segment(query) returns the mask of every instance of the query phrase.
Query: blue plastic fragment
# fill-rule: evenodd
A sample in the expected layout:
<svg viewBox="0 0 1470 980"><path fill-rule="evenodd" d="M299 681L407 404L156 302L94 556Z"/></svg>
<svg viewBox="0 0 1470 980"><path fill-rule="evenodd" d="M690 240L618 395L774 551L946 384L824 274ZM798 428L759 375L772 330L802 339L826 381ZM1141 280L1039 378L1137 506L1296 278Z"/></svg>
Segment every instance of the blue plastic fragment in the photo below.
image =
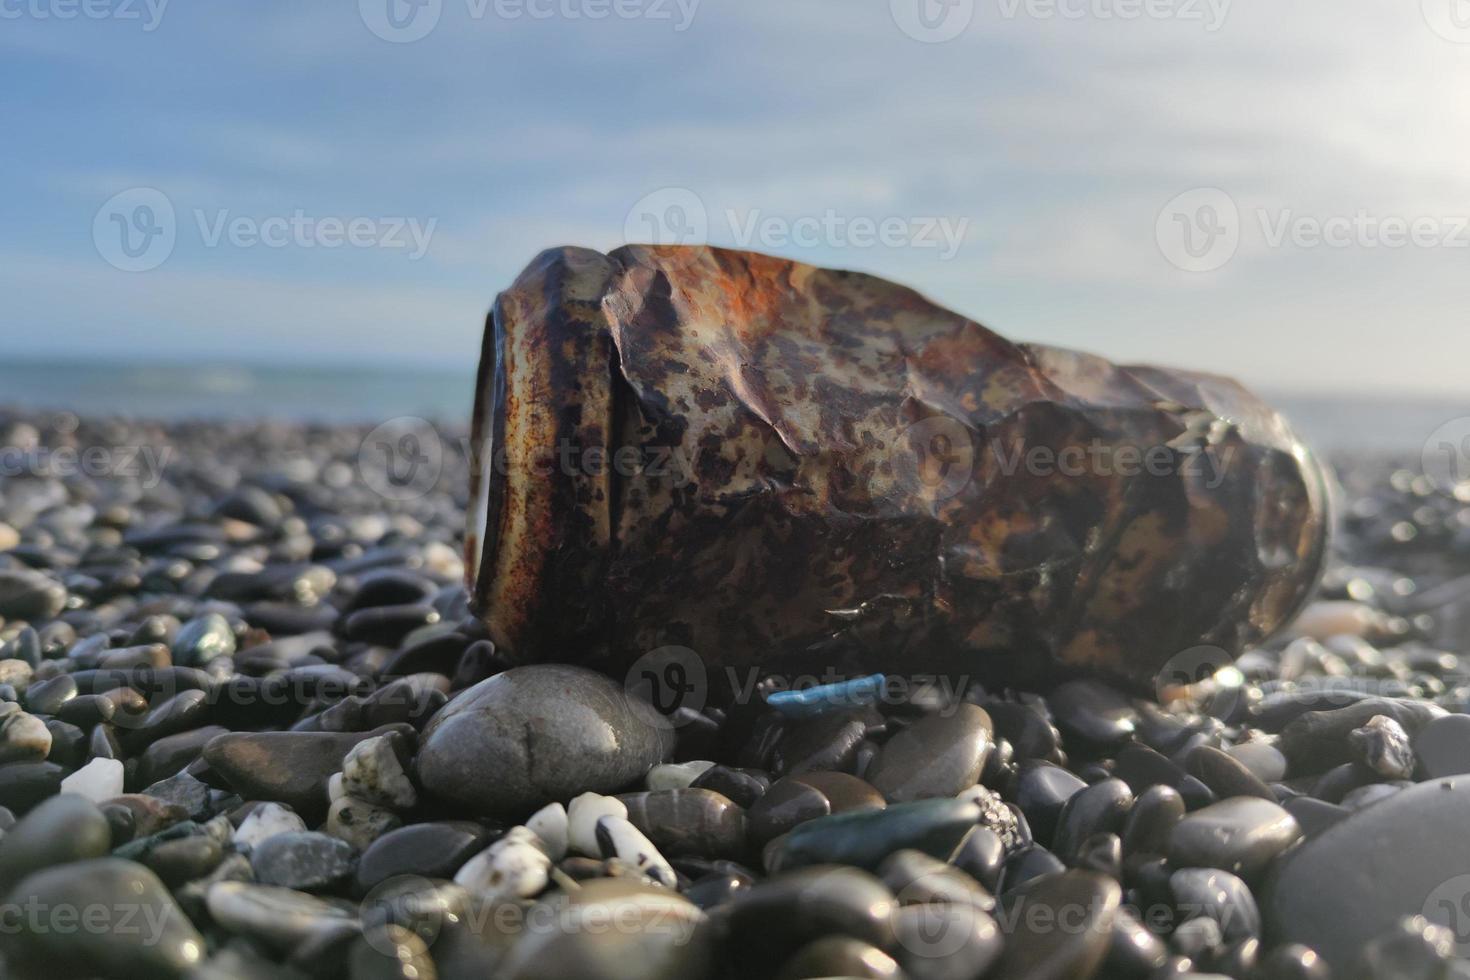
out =
<svg viewBox="0 0 1470 980"><path fill-rule="evenodd" d="M776 691L767 696L766 703L786 717L801 719L813 717L832 712L847 710L877 702L883 694L886 678L881 672L845 681L797 690Z"/></svg>

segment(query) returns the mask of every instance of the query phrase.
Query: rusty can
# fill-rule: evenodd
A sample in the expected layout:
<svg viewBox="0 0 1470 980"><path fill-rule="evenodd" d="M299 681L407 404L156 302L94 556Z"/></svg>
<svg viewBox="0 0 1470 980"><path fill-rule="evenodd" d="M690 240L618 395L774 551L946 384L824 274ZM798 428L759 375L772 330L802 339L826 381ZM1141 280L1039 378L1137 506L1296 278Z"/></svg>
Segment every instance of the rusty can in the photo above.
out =
<svg viewBox="0 0 1470 980"><path fill-rule="evenodd" d="M568 247L543 252L496 301L486 326L473 423L474 459L467 554L472 601L494 641L518 661L574 661L616 668L649 651L673 645L695 651L704 663L774 672L956 672L994 683L1040 686L1081 671L1143 685L1173 656L1205 643L1235 653L1287 623L1315 586L1328 544L1328 477L1280 416L1235 382L1209 374L1114 364L1098 356L1013 341L882 278L712 247L628 246L608 254Z"/></svg>

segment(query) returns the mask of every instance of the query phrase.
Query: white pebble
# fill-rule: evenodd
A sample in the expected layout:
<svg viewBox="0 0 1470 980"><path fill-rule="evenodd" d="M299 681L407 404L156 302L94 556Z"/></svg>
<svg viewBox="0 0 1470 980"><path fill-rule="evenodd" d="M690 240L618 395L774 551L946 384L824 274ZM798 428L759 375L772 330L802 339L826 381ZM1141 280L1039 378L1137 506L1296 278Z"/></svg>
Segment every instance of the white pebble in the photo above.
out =
<svg viewBox="0 0 1470 980"><path fill-rule="evenodd" d="M15 688L17 692L23 693L31 681L33 674L33 669L29 663L20 659L5 659L0 661L0 683L8 684Z"/></svg>
<svg viewBox="0 0 1470 980"><path fill-rule="evenodd" d="M716 764L711 761L698 760L682 763L667 763L654 766L649 772L646 778L646 786L649 791L656 791L688 788L698 777Z"/></svg>
<svg viewBox="0 0 1470 980"><path fill-rule="evenodd" d="M351 796L342 796L332 803L324 828L325 832L351 844L359 851L365 850L375 840L391 830L402 826L403 820L391 810Z"/></svg>
<svg viewBox="0 0 1470 980"><path fill-rule="evenodd" d="M340 771L329 777L327 785L329 801L334 802L346 795L343 785L343 776Z"/></svg>
<svg viewBox="0 0 1470 980"><path fill-rule="evenodd" d="M526 827L539 838L552 861L560 861L566 856L569 844L567 810L559 803L551 803L539 810L527 820Z"/></svg>
<svg viewBox="0 0 1470 980"><path fill-rule="evenodd" d="M588 792L573 798L568 807L568 835L570 848L573 852L590 857L602 857L596 834L597 822L604 816L627 817L627 807L615 798Z"/></svg>
<svg viewBox="0 0 1470 980"><path fill-rule="evenodd" d="M346 794L381 806L399 809L411 808L417 801L417 794L394 749L393 743L385 736L378 736L361 741L349 751L343 761L342 774L342 789Z"/></svg>
<svg viewBox="0 0 1470 980"><path fill-rule="evenodd" d="M281 833L305 831L307 827L301 817L288 807L277 803L265 803L253 809L235 832L233 839L237 845L255 847L262 841Z"/></svg>
<svg viewBox="0 0 1470 980"><path fill-rule="evenodd" d="M605 842L601 856L605 858L615 857L634 867L642 874L665 886L672 888L677 886L677 876L672 867L647 837L623 816L603 816L596 824L599 839Z"/></svg>
<svg viewBox="0 0 1470 980"><path fill-rule="evenodd" d="M61 781L60 792L82 795L97 804L124 794L124 765L119 759L96 758Z"/></svg>
<svg viewBox="0 0 1470 980"><path fill-rule="evenodd" d="M548 887L551 860L539 846L537 837L525 827L515 827L499 840L466 862L455 875L454 882L469 891L480 894L491 901L498 900L535 897Z"/></svg>

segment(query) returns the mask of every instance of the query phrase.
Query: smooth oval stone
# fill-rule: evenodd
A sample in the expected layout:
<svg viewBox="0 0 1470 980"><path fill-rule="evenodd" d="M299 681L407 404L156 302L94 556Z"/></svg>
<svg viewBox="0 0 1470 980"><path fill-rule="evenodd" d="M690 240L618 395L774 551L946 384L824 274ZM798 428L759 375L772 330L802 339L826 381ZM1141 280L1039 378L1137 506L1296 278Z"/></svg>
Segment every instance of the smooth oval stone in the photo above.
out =
<svg viewBox="0 0 1470 980"><path fill-rule="evenodd" d="M1200 745L1192 749L1186 759L1186 771L1197 778L1221 799L1239 796L1250 796L1274 802L1275 796L1267 785L1255 776L1249 769L1226 753L1209 745Z"/></svg>
<svg viewBox="0 0 1470 980"><path fill-rule="evenodd" d="M279 887L234 881L222 881L210 885L206 894L206 903L211 918L225 929L257 939L278 950L289 950L307 941L333 935L348 936L360 929L356 917L345 909L301 892Z"/></svg>
<svg viewBox="0 0 1470 980"><path fill-rule="evenodd" d="M1129 856L1145 854L1162 855L1167 852L1169 838L1175 825L1185 816L1185 804L1178 791L1168 786L1155 785L1139 795L1125 820L1121 837L1124 853Z"/></svg>
<svg viewBox="0 0 1470 980"><path fill-rule="evenodd" d="M1066 865L1046 848L1039 845L1033 845L1009 854L1005 862L1000 881L999 889L1001 893L1008 893L1034 878L1060 873L1066 869Z"/></svg>
<svg viewBox="0 0 1470 980"><path fill-rule="evenodd" d="M688 856L740 857L746 849L746 817L744 811L727 798L710 790L694 789L672 789L659 791L624 794L618 797L627 808L627 819L668 857Z"/></svg>
<svg viewBox="0 0 1470 980"><path fill-rule="evenodd" d="M27 812L40 802L56 794L59 790L62 779L67 775L67 770L61 766L51 762L18 762L0 765L0 805L18 814Z"/></svg>
<svg viewBox="0 0 1470 980"><path fill-rule="evenodd" d="M645 780L646 788L650 791L655 791L690 788L699 777L715 765L711 760L692 760L687 762L659 764L650 770Z"/></svg>
<svg viewBox="0 0 1470 980"><path fill-rule="evenodd" d="M1060 814L1051 850L1065 862L1074 858L1085 840L1097 833L1121 833L1125 819L1134 801L1133 795L1127 783L1120 779L1112 778L1104 780L1078 792L1069 799Z"/></svg>
<svg viewBox="0 0 1470 980"><path fill-rule="evenodd" d="M803 719L836 712L841 712L876 703L883 695L885 677L881 674L874 674L840 682L796 690L776 691L766 696L766 704L788 718Z"/></svg>
<svg viewBox="0 0 1470 980"><path fill-rule="evenodd" d="M1413 749L1425 779L1433 779L1470 773L1470 714L1450 714L1426 723L1413 740Z"/></svg>
<svg viewBox="0 0 1470 980"><path fill-rule="evenodd" d="M1024 763L1018 769L1014 789L1014 800L1026 818L1036 840L1048 846L1053 841L1058 820L1067 802L1077 793L1087 788L1087 783L1071 772L1049 762L1033 761Z"/></svg>
<svg viewBox="0 0 1470 980"><path fill-rule="evenodd" d="M1030 980L1070 980L1092 976L1106 957L1111 943L1114 923L1121 901L1121 889L1115 881L1094 872L1073 870L1035 878L1003 897L1000 922L1015 924L1008 930L1002 955L992 971L997 978L1015 977Z"/></svg>
<svg viewBox="0 0 1470 980"><path fill-rule="evenodd" d="M1083 679L1067 682L1057 687L1046 699L1056 725L1064 735L1099 748L1114 748L1126 742L1134 735L1138 721L1138 713L1126 696L1108 685L1092 680Z"/></svg>
<svg viewBox="0 0 1470 980"><path fill-rule="evenodd" d="M204 834L163 842L149 852L144 862L167 887L176 888L206 875L221 863L225 855L220 843L212 837Z"/></svg>
<svg viewBox="0 0 1470 980"><path fill-rule="evenodd" d="M115 858L98 858L39 871L20 881L8 895L8 903L41 916L41 926L28 928L17 935L12 950L19 961L32 964L50 974L117 977L121 980L148 980L181 977L204 960L206 943L154 873L137 863ZM56 917L65 912L70 918L64 922Z"/></svg>
<svg viewBox="0 0 1470 980"><path fill-rule="evenodd" d="M1035 759L1051 759L1059 747L1060 734L1052 723L1037 709L1025 704L991 701L983 705L992 720L996 736L1010 742L1013 747L1015 758L1020 761Z"/></svg>
<svg viewBox="0 0 1470 980"><path fill-rule="evenodd" d="M994 898L973 878L956 867L915 850L901 850L889 855L878 868L879 876L894 894L901 905L926 904L969 904L988 912L995 908Z"/></svg>
<svg viewBox="0 0 1470 980"><path fill-rule="evenodd" d="M613 792L640 781L668 753L672 740L668 732L652 722L651 707L634 701L621 686L604 676L582 668L548 664L514 668L478 684L449 701L425 730L417 761L418 775L425 790L444 801L480 813L521 816L550 802L564 801L581 792Z"/></svg>
<svg viewBox="0 0 1470 980"><path fill-rule="evenodd" d="M831 771L808 771L788 777L793 781L813 787L826 796L833 814L862 809L884 809L888 803L876 788L864 780L846 773Z"/></svg>
<svg viewBox="0 0 1470 980"><path fill-rule="evenodd" d="M770 778L763 772L720 765L715 765L704 771L690 784L692 788L701 788L719 792L739 805L748 809L754 806L770 787Z"/></svg>
<svg viewBox="0 0 1470 980"><path fill-rule="evenodd" d="M532 919L495 974L511 980L536 980L555 977L575 977L587 980L625 980L632 977L666 980L701 980L712 975L714 967L714 938L703 913L676 892L624 879L603 879L585 882L574 894L554 896L547 902L555 914L540 921Z"/></svg>
<svg viewBox="0 0 1470 980"><path fill-rule="evenodd" d="M896 943L893 953L909 980L972 980L983 975L1000 955L1003 937L993 918L984 911L969 905L932 904L901 907L893 914L893 921Z"/></svg>
<svg viewBox="0 0 1470 980"><path fill-rule="evenodd" d="M833 934L850 936L884 949L893 946L893 914L897 906L892 894L875 876L852 867L816 866L778 874L754 886L725 908L730 941L725 945L746 966L777 963L809 941Z"/></svg>
<svg viewBox="0 0 1470 980"><path fill-rule="evenodd" d="M867 773L867 780L892 803L939 797L952 797L976 783L994 746L993 727L989 714L977 706L961 702L950 711L921 718L885 743Z"/></svg>
<svg viewBox="0 0 1470 980"><path fill-rule="evenodd" d="M329 804L326 786L328 779L340 770L346 753L359 742L396 729L390 726L368 732L342 733L312 732L235 732L212 739L203 750L202 759L238 793L247 800L263 800L284 803L309 820L316 821L324 817Z"/></svg>
<svg viewBox="0 0 1470 980"><path fill-rule="evenodd" d="M1378 936L1394 928L1402 917L1422 914L1431 921L1452 929L1463 923L1460 903L1470 887L1470 850L1465 847L1465 826L1470 817L1470 777L1456 777L1423 782L1353 814L1311 837L1281 860L1263 889L1261 904L1268 944L1301 943L1319 952L1335 973L1351 967L1366 937Z"/></svg>
<svg viewBox="0 0 1470 980"><path fill-rule="evenodd" d="M432 822L409 825L386 833L373 842L361 856L356 873L358 888L365 892L398 875L413 875L432 878L450 878L473 856L484 849L489 840L489 832L478 824L467 822Z"/></svg>
<svg viewBox="0 0 1470 980"><path fill-rule="evenodd" d="M1287 811L1275 803L1248 797L1241 797L1220 802L1185 816L1173 829L1170 835L1167 855L1171 865L1178 868L1216 868L1232 872L1248 882L1258 881L1273 860L1301 837L1300 827Z"/></svg>
<svg viewBox="0 0 1470 980"><path fill-rule="evenodd" d="M1225 749L1229 755L1248 769L1261 781L1268 784L1282 780L1287 773L1287 762L1285 756L1274 746L1266 742L1257 740L1238 744Z"/></svg>
<svg viewBox="0 0 1470 980"><path fill-rule="evenodd" d="M217 657L233 655L236 649L235 635L228 620L220 613L210 613L191 620L183 625L175 636L171 648L173 660L182 666L201 666Z"/></svg>
<svg viewBox="0 0 1470 980"><path fill-rule="evenodd" d="M831 802L823 792L809 784L789 776L773 783L770 788L748 811L748 833L753 844L761 846L807 821L827 816L831 813Z"/></svg>
<svg viewBox="0 0 1470 980"><path fill-rule="evenodd" d="M1121 908L1114 920L1113 934L1100 976L1138 978L1147 977L1165 965L1168 958L1168 948L1161 939L1148 929L1126 908Z"/></svg>
<svg viewBox="0 0 1470 980"><path fill-rule="evenodd" d="M1284 805L1287 810L1298 822L1305 837L1313 837L1350 815L1351 811L1344 807L1311 797L1305 796L1288 800Z"/></svg>
<svg viewBox="0 0 1470 980"><path fill-rule="evenodd" d="M972 877L988 890L994 892L998 888L1006 854L1005 844L995 831L987 827L977 827L968 832L951 859L952 864Z"/></svg>
<svg viewBox="0 0 1470 980"><path fill-rule="evenodd" d="M1248 886L1237 876L1217 869L1181 868L1170 876L1170 885L1175 901L1175 906L1183 920L1203 916L1214 920L1220 927L1223 938L1228 942L1259 937L1261 933L1261 920L1256 901Z"/></svg>
<svg viewBox="0 0 1470 980"><path fill-rule="evenodd" d="M260 883L304 891L331 888L353 874L357 863L357 853L349 843L327 834L312 832L287 832L273 835L259 843L251 852L251 867Z"/></svg>
<svg viewBox="0 0 1470 980"><path fill-rule="evenodd" d="M752 880L742 875L730 873L713 873L700 878L683 890L685 897L703 910L707 911L733 900L749 888Z"/></svg>
<svg viewBox="0 0 1470 980"><path fill-rule="evenodd" d="M882 724L882 717L871 707L825 714L790 724L774 747L771 758L773 771L780 775L798 774L809 771L851 770L858 750L871 730Z"/></svg>
<svg viewBox="0 0 1470 980"><path fill-rule="evenodd" d="M810 978L842 977L847 978L871 978L901 980L902 974L895 960L878 948L851 937L829 936L813 941L796 952L776 975L778 980L806 980Z"/></svg>
<svg viewBox="0 0 1470 980"><path fill-rule="evenodd" d="M57 714L65 703L77 697L78 689L75 679L69 674L62 674L46 680L32 683L25 692L25 702L30 711L40 714Z"/></svg>
<svg viewBox="0 0 1470 980"><path fill-rule="evenodd" d="M68 793L52 797L36 807L0 838L0 895L25 876L52 866L105 856L112 845L110 828L106 818L93 802L82 796Z"/></svg>
<svg viewBox="0 0 1470 980"><path fill-rule="evenodd" d="M57 616L65 606L68 592L64 586L41 573L27 569L2 569L0 573L0 619L11 620L23 620L33 623L39 623Z"/></svg>
<svg viewBox="0 0 1470 980"><path fill-rule="evenodd" d="M773 872L813 864L844 864L867 869L876 868L889 853L909 847L946 861L981 816L980 805L963 800L939 799L893 805L883 810L860 810L818 818L798 825L779 842L771 859Z"/></svg>

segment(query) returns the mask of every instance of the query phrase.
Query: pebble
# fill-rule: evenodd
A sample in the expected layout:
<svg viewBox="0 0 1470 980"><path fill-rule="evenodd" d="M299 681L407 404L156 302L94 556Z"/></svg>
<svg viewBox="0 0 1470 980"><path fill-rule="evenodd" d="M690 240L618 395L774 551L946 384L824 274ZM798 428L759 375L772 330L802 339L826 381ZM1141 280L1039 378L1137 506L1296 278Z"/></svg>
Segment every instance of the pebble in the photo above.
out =
<svg viewBox="0 0 1470 980"><path fill-rule="evenodd" d="M256 844L252 849L250 859L257 880L264 884L305 891L333 888L353 874L357 861L357 852L349 843L324 833L298 831L275 834Z"/></svg>
<svg viewBox="0 0 1470 980"><path fill-rule="evenodd" d="M398 875L414 875L429 878L452 878L469 859L486 848L490 835L482 825L466 821L440 821L411 824L386 832L363 851L357 867L356 875L359 891L368 892Z"/></svg>
<svg viewBox="0 0 1470 980"><path fill-rule="evenodd" d="M878 948L851 937L841 936L828 936L813 941L794 954L776 975L777 980L797 980L828 977L897 979L903 976L895 960Z"/></svg>
<svg viewBox="0 0 1470 980"><path fill-rule="evenodd" d="M0 764L23 762L38 762L46 759L52 748L53 737L45 722L39 718L19 710L15 702L9 702L10 711L0 715Z"/></svg>
<svg viewBox="0 0 1470 980"><path fill-rule="evenodd" d="M1354 760L1355 749L1350 739L1350 732L1367 724L1373 717L1382 715L1398 723L1412 737L1431 721L1446 714L1445 710L1431 703L1404 699L1368 698L1347 706L1330 710L1306 712L1282 729L1279 747L1288 760L1291 771L1300 774L1319 773Z"/></svg>
<svg viewBox="0 0 1470 980"><path fill-rule="evenodd" d="M1470 877L1470 853L1463 847L1465 819L1470 812L1470 778L1456 777L1423 782L1349 816L1324 829L1284 857L1266 887L1260 904L1268 936L1275 942L1298 942L1315 950L1335 972L1351 967L1364 940L1394 929L1402 917L1423 914L1439 924L1453 928L1460 923L1458 908Z"/></svg>
<svg viewBox="0 0 1470 980"><path fill-rule="evenodd" d="M1134 796L1127 783L1120 779L1107 779L1083 789L1069 798L1058 818L1056 832L1050 849L1065 862L1074 858L1085 840L1097 833L1122 833L1124 822L1134 802Z"/></svg>
<svg viewBox="0 0 1470 980"><path fill-rule="evenodd" d="M1181 868L1200 867L1227 870L1251 883L1258 882L1273 860L1301 837L1300 827L1289 813L1277 804L1253 798L1241 797L1222 801L1187 815L1175 825L1170 834L1167 854L1171 865Z"/></svg>
<svg viewBox="0 0 1470 980"><path fill-rule="evenodd" d="M1428 922L1423 916L1406 916L1393 927L1373 939L1365 945L1358 959L1357 971L1360 976L1374 978L1435 978L1448 977L1456 949L1457 934L1448 928Z"/></svg>
<svg viewBox="0 0 1470 980"><path fill-rule="evenodd" d="M30 812L0 837L0 895L27 875L53 866L105 856L112 845L112 834L107 819L93 802L76 794L62 794L50 798Z"/></svg>
<svg viewBox="0 0 1470 980"><path fill-rule="evenodd" d="M878 867L877 874L896 897L900 905L930 904L951 905L970 905L987 913L996 908L993 896L974 879L958 868L917 850L900 850L889 855Z"/></svg>
<svg viewBox="0 0 1470 980"><path fill-rule="evenodd" d="M1415 736L1412 747L1425 778L1434 779L1470 773L1470 715L1460 714L1452 714L1429 721Z"/></svg>
<svg viewBox="0 0 1470 980"><path fill-rule="evenodd" d="M325 937L347 937L361 929L355 915L346 909L310 895L287 888L233 881L220 881L208 887L206 899L209 915L213 920L232 932L252 937L277 950L287 951L309 941L318 941Z"/></svg>
<svg viewBox="0 0 1470 980"><path fill-rule="evenodd" d="M59 614L66 604L67 592L64 586L41 573L27 569L0 569L0 618L8 620L23 620L33 623L39 623L52 618Z"/></svg>
<svg viewBox="0 0 1470 980"><path fill-rule="evenodd" d="M569 821L566 808L560 803L551 803L534 813L527 821L525 826L537 836L543 849L553 861L560 861L567 855L569 848Z"/></svg>
<svg viewBox="0 0 1470 980"><path fill-rule="evenodd" d="M1223 939L1230 942L1245 939L1259 938L1261 934L1261 918L1254 896L1244 881L1232 874L1217 869L1181 868L1170 875L1170 884L1177 912L1186 919L1202 916L1212 919L1219 925Z"/></svg>
<svg viewBox="0 0 1470 980"><path fill-rule="evenodd" d="M1270 788L1239 761L1221 750L1209 745L1199 745L1190 751L1185 761L1186 771L1198 779L1218 797L1223 799L1238 796L1249 796L1273 802L1277 800Z"/></svg>
<svg viewBox="0 0 1470 980"><path fill-rule="evenodd" d="M894 944L894 912L898 907L890 891L873 875L852 867L822 866L781 873L756 884L726 909L725 924L731 936L727 946L737 967L747 975L765 975L807 943L831 934L850 936L884 950Z"/></svg>
<svg viewBox="0 0 1470 980"><path fill-rule="evenodd" d="M625 794L617 798L625 805L627 819L653 842L657 848L670 857L697 855L733 858L740 857L746 849L746 817L743 810L723 795L705 789L671 789L662 791Z"/></svg>
<svg viewBox="0 0 1470 980"><path fill-rule="evenodd" d="M991 915L971 905L924 904L901 907L894 913L892 923L896 938L895 955L904 974L912 980L971 980L985 975L1000 955L1004 938Z"/></svg>
<svg viewBox="0 0 1470 980"><path fill-rule="evenodd" d="M1416 763L1415 754L1408 735L1398 722L1386 716L1378 715L1373 717L1363 726L1350 732L1349 736L1357 757L1356 761L1384 777L1390 779L1408 779L1413 775Z"/></svg>
<svg viewBox="0 0 1470 980"><path fill-rule="evenodd" d="M980 818L981 808L973 802L938 799L893 805L883 810L860 810L823 817L800 824L778 841L776 850L767 858L773 871L813 864L844 864L866 869L876 868L885 857L897 850L912 848L945 860Z"/></svg>
<svg viewBox="0 0 1470 980"><path fill-rule="evenodd" d="M1105 684L1091 680L1075 680L1059 685L1046 699L1056 726L1065 736L1099 748L1116 748L1129 740L1135 732L1139 714L1127 697Z"/></svg>
<svg viewBox="0 0 1470 980"><path fill-rule="evenodd" d="M1054 836L1057 822L1068 800L1087 787L1087 783L1071 772L1050 762L1037 760L1023 763L1019 766L1013 792L1015 802L1025 816L1036 838L1044 844L1050 844Z"/></svg>
<svg viewBox="0 0 1470 980"><path fill-rule="evenodd" d="M124 787L124 764L116 759L95 758L76 771L61 780L60 793L81 795L97 804L122 794Z"/></svg>
<svg viewBox="0 0 1470 980"><path fill-rule="evenodd" d="M649 772L646 779L646 788L650 791L672 790L689 788L701 776L714 767L715 763L705 760L697 760L681 763L667 763L654 766Z"/></svg>
<svg viewBox="0 0 1470 980"><path fill-rule="evenodd" d="M1094 872L1073 870L1035 877L1004 897L998 918L1003 927L1010 923L1002 953L992 972L999 978L1090 978L1106 958L1111 942L1113 923L1121 903L1121 889L1115 881ZM1067 928L1057 928L1062 922L1072 923Z"/></svg>
<svg viewBox="0 0 1470 980"><path fill-rule="evenodd" d="M206 943L154 873L134 861L103 857L38 871L19 882L9 894L10 903L51 913L55 928L29 928L20 933L11 951L15 958L10 967L22 975L106 976L127 980L153 980L157 978L181 978L205 959ZM54 917L65 910L76 910L76 919L61 920Z"/></svg>
<svg viewBox="0 0 1470 980"><path fill-rule="evenodd" d="M301 817L288 807L280 804L267 802L254 807L239 825L233 835L234 844L244 848L254 848L264 841L279 834L304 832L307 828Z"/></svg>
<svg viewBox="0 0 1470 980"><path fill-rule="evenodd" d="M343 795L332 802L323 829L328 833L346 842L359 851L364 850L384 834L403 825L403 819L393 811L355 797Z"/></svg>
<svg viewBox="0 0 1470 980"><path fill-rule="evenodd" d="M951 711L921 718L885 743L867 772L867 779L889 802L898 803L941 797L951 797L976 784L994 745L993 726L990 717L983 709L969 703L960 703Z"/></svg>
<svg viewBox="0 0 1470 980"><path fill-rule="evenodd" d="M405 738L399 732L365 739L352 747L343 759L341 788L346 794L382 807L398 810L413 808L419 798L406 770L405 761L411 757Z"/></svg>
<svg viewBox="0 0 1470 980"><path fill-rule="evenodd" d="M670 888L677 887L677 875L672 867L651 840L628 819L616 816L604 816L597 821L596 834L603 858L617 858L656 882Z"/></svg>
<svg viewBox="0 0 1470 980"><path fill-rule="evenodd" d="M215 738L206 745L202 755L203 760L245 799L282 802L309 819L323 819L329 804L325 787L330 776L341 769L343 760L350 748L382 731L354 733L290 732L233 733Z"/></svg>
<svg viewBox="0 0 1470 980"><path fill-rule="evenodd" d="M772 751L771 762L773 772L779 775L793 775L813 771L849 771L853 768L858 751L869 733L883 724L883 718L871 707L846 711L825 713L789 724Z"/></svg>
<svg viewBox="0 0 1470 980"><path fill-rule="evenodd" d="M1260 781L1267 784L1279 781L1286 777L1287 769L1286 758L1277 748L1263 741L1254 740L1227 747L1226 752L1252 772Z"/></svg>
<svg viewBox="0 0 1470 980"><path fill-rule="evenodd" d="M1162 855L1167 852L1169 840L1174 828L1184 818L1186 810L1184 802L1177 790L1162 784L1149 788L1138 796L1124 821L1121 836L1123 850L1126 855Z"/></svg>
<svg viewBox="0 0 1470 980"><path fill-rule="evenodd" d="M541 848L535 835L523 827L518 827L464 863L454 875L454 882L472 892L493 900L532 898L546 889L550 882L551 860ZM603 820L616 820L620 818L608 817Z"/></svg>
<svg viewBox="0 0 1470 980"><path fill-rule="evenodd" d="M425 730L417 761L418 775L426 792L448 803L482 814L524 815L550 802L565 800L580 792L612 792L644 779L651 768L662 761L672 742L668 732L650 722L648 711L609 678L582 668L559 665L537 665L515 668L483 681L449 701Z"/></svg>
<svg viewBox="0 0 1470 980"><path fill-rule="evenodd" d="M574 853L589 857L601 857L601 847L597 837L596 828L599 821L605 816L628 817L627 806L619 799L587 791L573 798L568 806L568 838L570 849Z"/></svg>

